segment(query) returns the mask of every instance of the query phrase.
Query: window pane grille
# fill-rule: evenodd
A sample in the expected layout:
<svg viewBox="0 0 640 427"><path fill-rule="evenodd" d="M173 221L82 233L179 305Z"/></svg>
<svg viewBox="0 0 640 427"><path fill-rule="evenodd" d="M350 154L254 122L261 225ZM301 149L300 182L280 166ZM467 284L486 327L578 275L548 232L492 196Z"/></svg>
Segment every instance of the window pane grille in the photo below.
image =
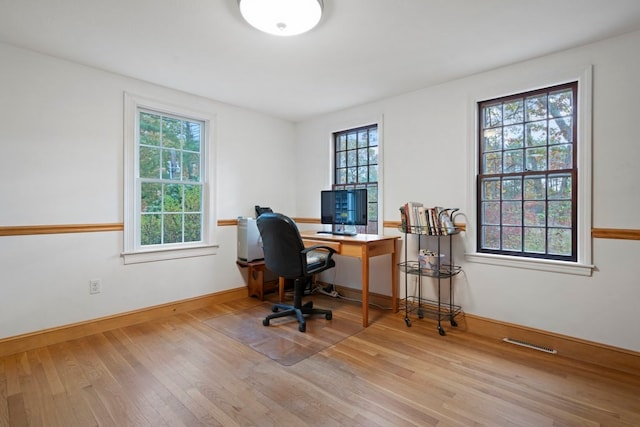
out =
<svg viewBox="0 0 640 427"><path fill-rule="evenodd" d="M201 173L204 123L180 117L175 117L152 111L140 110L138 118L138 169L140 220L140 231L139 240L141 246L190 243L202 241L203 218L203 183Z"/></svg>
<svg viewBox="0 0 640 427"><path fill-rule="evenodd" d="M378 157L379 153L377 124L360 128L334 133L335 164L333 189L367 189L368 209L368 226L357 226L358 233L378 234Z"/></svg>
<svg viewBox="0 0 640 427"><path fill-rule="evenodd" d="M577 187L576 152L577 82L567 84L479 103L479 122L478 231L478 252L576 261L577 257Z"/></svg>

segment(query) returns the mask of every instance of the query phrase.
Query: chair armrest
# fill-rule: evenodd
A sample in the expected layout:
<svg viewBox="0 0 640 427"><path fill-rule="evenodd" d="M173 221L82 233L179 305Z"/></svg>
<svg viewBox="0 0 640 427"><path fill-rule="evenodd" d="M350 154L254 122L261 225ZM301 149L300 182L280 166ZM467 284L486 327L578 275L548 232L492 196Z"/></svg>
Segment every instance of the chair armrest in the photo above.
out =
<svg viewBox="0 0 640 427"><path fill-rule="evenodd" d="M336 250L328 246L322 245L314 245L304 249L300 252L302 257L304 268L307 274L311 274L322 271L335 265L335 263L332 259L333 254L337 252ZM319 256L316 258L312 256L316 252Z"/></svg>
<svg viewBox="0 0 640 427"><path fill-rule="evenodd" d="M330 256L334 255L332 254L337 252L336 250L331 247L324 245L316 245L308 247L307 247L301 251L302 254L306 254L311 251L321 249L326 250L330 253L329 257Z"/></svg>

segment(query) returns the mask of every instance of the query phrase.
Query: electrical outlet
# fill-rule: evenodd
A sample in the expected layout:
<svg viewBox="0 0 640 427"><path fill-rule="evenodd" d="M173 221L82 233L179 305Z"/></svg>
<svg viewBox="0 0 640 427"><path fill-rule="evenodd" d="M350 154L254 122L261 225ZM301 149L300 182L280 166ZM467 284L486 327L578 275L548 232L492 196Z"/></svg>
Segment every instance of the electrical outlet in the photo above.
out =
<svg viewBox="0 0 640 427"><path fill-rule="evenodd" d="M99 279L94 279L89 281L89 290L90 294L97 294L101 292L101 280Z"/></svg>

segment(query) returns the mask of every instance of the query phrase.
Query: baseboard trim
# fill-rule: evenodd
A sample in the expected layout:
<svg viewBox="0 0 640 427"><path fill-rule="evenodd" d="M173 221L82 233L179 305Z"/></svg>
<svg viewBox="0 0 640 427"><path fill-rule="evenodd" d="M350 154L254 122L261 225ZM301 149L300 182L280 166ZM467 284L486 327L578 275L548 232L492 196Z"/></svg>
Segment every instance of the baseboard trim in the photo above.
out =
<svg viewBox="0 0 640 427"><path fill-rule="evenodd" d="M640 375L640 353L612 346L536 329L486 318L470 314L464 314L463 320L458 322L460 327L471 333L502 341L505 337L538 345L557 350L557 355L568 358L598 365L635 375Z"/></svg>
<svg viewBox="0 0 640 427"><path fill-rule="evenodd" d="M104 317L29 333L16 336L0 339L0 357L18 353L49 345L80 338L118 328L132 325L168 316L174 314L240 299L247 297L247 287L241 287L233 289L169 303Z"/></svg>
<svg viewBox="0 0 640 427"><path fill-rule="evenodd" d="M369 292L369 303L372 305L388 309L391 309L392 300L390 296ZM344 298L360 301L362 300L362 293L361 289L350 288L343 286L335 285L335 288L341 296L346 297ZM327 286L330 284L320 282L323 286Z"/></svg>
<svg viewBox="0 0 640 427"><path fill-rule="evenodd" d="M458 328L480 336L502 342L505 337L538 345L544 347L557 350L557 356L565 357L574 360L586 362L635 375L640 375L640 353L616 347L580 339L514 324L499 321L470 314L463 313L462 317L457 317ZM369 300L372 304L384 307L391 307L391 297L379 294L370 293ZM340 286L335 286L340 294L348 298L361 300L361 290ZM556 357L554 354L549 357Z"/></svg>

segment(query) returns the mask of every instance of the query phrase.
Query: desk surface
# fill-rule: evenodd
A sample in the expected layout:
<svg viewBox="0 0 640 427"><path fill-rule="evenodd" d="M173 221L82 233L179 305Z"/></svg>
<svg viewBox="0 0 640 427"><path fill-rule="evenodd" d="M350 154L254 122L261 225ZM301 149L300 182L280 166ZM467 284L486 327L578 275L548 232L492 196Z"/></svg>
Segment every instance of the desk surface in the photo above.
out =
<svg viewBox="0 0 640 427"><path fill-rule="evenodd" d="M391 236L371 234L358 234L353 236L343 235L336 235L325 233L319 233L312 231L302 231L300 234L303 239L337 241L366 243L367 242L373 242L385 240L394 240L399 239L399 236Z"/></svg>

